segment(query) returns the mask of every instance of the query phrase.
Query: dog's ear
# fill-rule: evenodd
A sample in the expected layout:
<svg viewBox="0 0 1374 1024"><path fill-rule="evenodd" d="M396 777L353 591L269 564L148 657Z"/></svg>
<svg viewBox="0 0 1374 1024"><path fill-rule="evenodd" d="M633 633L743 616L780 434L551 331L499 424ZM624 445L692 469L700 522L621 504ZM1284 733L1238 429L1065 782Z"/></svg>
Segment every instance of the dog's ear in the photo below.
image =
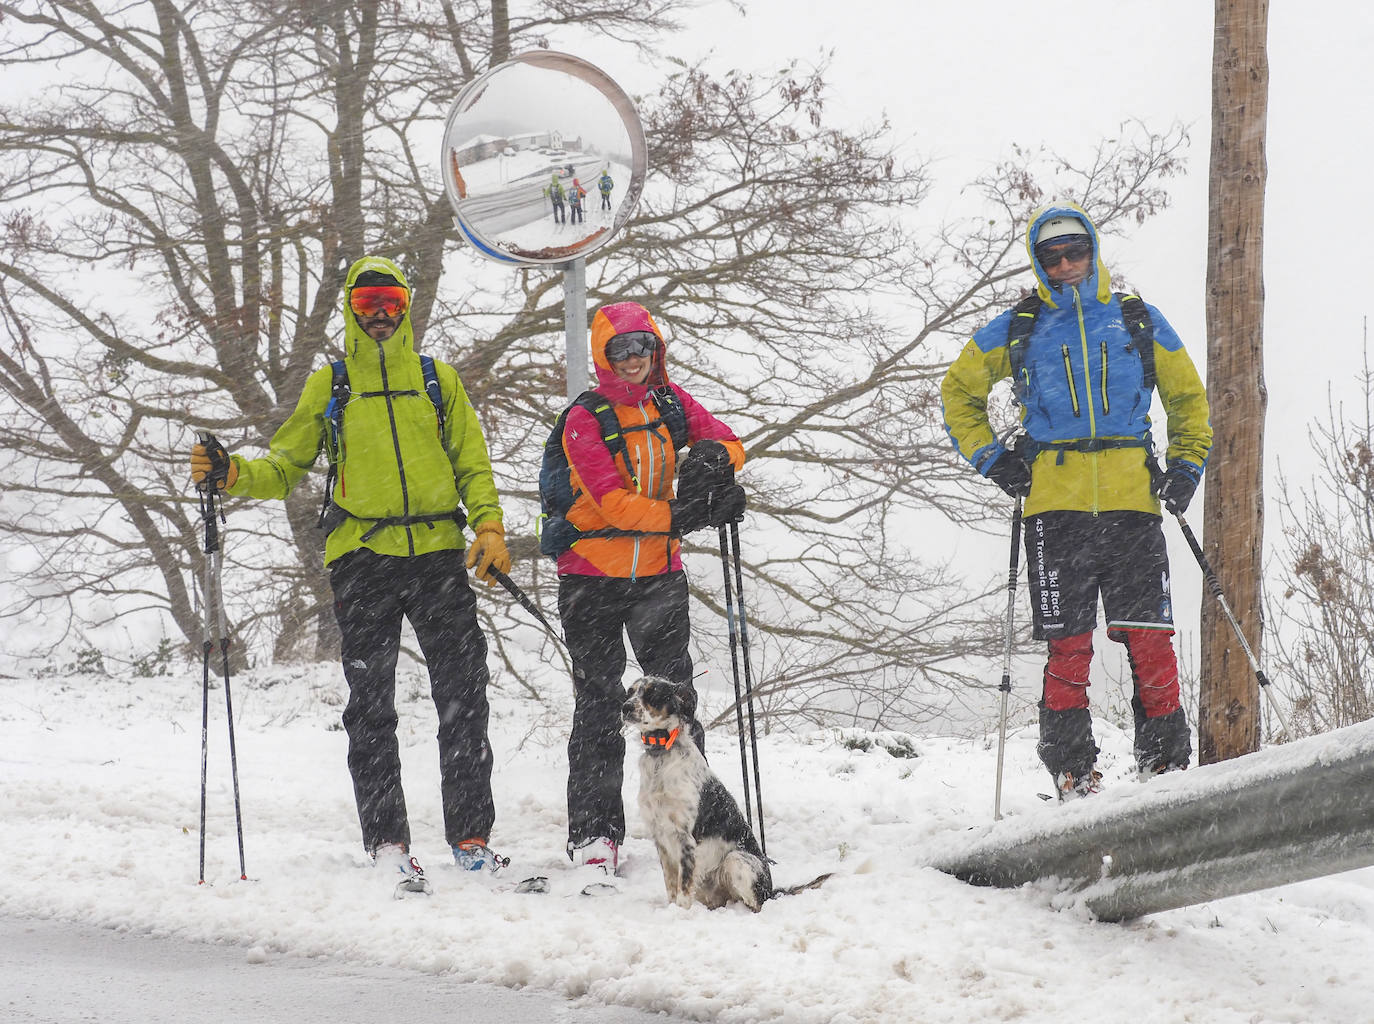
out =
<svg viewBox="0 0 1374 1024"><path fill-rule="evenodd" d="M682 707L681 699L678 688L668 680L659 678L650 678L643 681L644 685L642 700L647 705L668 714L680 714Z"/></svg>

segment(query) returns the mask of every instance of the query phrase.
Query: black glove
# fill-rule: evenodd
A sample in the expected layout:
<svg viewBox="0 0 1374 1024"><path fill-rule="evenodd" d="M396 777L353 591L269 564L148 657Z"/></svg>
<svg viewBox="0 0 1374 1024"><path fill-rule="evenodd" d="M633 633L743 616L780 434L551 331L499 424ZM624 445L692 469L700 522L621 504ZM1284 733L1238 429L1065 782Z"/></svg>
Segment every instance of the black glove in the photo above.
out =
<svg viewBox="0 0 1374 1024"><path fill-rule="evenodd" d="M1021 455L1011 450L1006 450L994 461L985 476L994 481L1009 497L1023 499L1029 496L1031 489L1031 473L1029 465Z"/></svg>
<svg viewBox="0 0 1374 1024"><path fill-rule="evenodd" d="M719 441L699 441L693 445L679 467L677 491L679 497L685 499L702 497L733 482L733 470L727 450Z"/></svg>
<svg viewBox="0 0 1374 1024"><path fill-rule="evenodd" d="M712 493L710 497L709 510L709 525L717 528L742 521L746 506L746 494L743 487L734 483L730 483Z"/></svg>
<svg viewBox="0 0 1374 1024"><path fill-rule="evenodd" d="M669 501L670 513L670 534L681 537L711 525L709 495L702 495L692 499L677 498Z"/></svg>
<svg viewBox="0 0 1374 1024"><path fill-rule="evenodd" d="M734 482L734 469L725 446L717 440L704 440L693 445L678 470L677 499L669 504L673 507L673 532L680 537L707 526L718 527L741 520L745 507L744 489Z"/></svg>
<svg viewBox="0 0 1374 1024"><path fill-rule="evenodd" d="M1158 480L1156 493L1169 512L1175 515L1180 515L1185 512L1200 482L1201 470L1191 463L1181 459L1171 461L1163 475Z"/></svg>

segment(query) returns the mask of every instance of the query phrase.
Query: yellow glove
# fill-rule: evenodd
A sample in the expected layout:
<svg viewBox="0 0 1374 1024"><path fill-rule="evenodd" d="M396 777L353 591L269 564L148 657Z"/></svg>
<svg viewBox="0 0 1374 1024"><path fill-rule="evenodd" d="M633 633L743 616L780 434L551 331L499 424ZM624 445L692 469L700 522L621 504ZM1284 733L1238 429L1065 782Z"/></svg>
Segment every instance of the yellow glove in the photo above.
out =
<svg viewBox="0 0 1374 1024"><path fill-rule="evenodd" d="M224 447L212 438L212 442L208 449L206 445L197 443L192 446L190 458L191 479L196 486L201 486L207 478L213 478L220 489L232 486L236 481L238 473L237 466L230 458Z"/></svg>
<svg viewBox="0 0 1374 1024"><path fill-rule="evenodd" d="M511 568L512 562L504 540L504 529L502 523L488 520L475 528L475 537L467 552L466 565L476 578L485 580L488 586L494 585L497 581L494 575L489 575L489 570L494 570L503 574L508 574Z"/></svg>

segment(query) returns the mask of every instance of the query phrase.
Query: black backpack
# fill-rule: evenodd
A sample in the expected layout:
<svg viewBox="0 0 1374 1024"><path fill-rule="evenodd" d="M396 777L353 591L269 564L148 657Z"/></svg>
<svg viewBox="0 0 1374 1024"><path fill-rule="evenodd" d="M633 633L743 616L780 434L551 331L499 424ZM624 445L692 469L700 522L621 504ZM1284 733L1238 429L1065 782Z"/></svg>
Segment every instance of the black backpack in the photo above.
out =
<svg viewBox="0 0 1374 1024"><path fill-rule="evenodd" d="M644 535L637 532L611 528L583 531L566 520L566 515L578 496L571 483L571 470L563 444L563 436L568 414L575 405L584 408L596 418L601 437L613 459L619 458L633 480L635 473L630 464L623 432L633 430L656 430L661 425L668 429L670 442L676 452L687 445L688 437L686 411L670 387L661 384L650 392L658 409L659 418L644 424L625 427L620 423L610 402L594 390L585 392L559 414L544 446L539 481L541 509L536 528L541 553L555 560L581 538Z"/></svg>
<svg viewBox="0 0 1374 1024"><path fill-rule="evenodd" d="M1029 379L1025 366L1026 347L1044 303L1037 291L1033 292L1015 307L1008 329L1008 353L1011 364L1013 385L1017 399L1022 405L1026 404ZM1143 384L1147 392L1152 392L1156 384L1153 322L1144 301L1139 295L1115 292L1124 322L1132 338L1130 347L1141 360ZM1062 452L1068 450L1089 452L1121 447L1144 447L1148 453L1153 445L1148 435L1144 440L1095 438L1076 441L1037 442L1025 437L1022 448L1029 462L1043 449L1060 451L1059 462L1063 461Z"/></svg>
<svg viewBox="0 0 1374 1024"><path fill-rule="evenodd" d="M1145 304L1138 295L1116 292L1115 296L1121 308L1123 319L1132 337L1132 348L1142 361L1144 386L1147 391L1153 391L1156 381L1154 358L1154 333L1152 320ZM1013 384L1024 405L1024 391L1030 383L1025 368L1025 346L1032 333L1043 303L1039 294L1034 292L1016 305L1008 329L1008 349L1012 370Z"/></svg>

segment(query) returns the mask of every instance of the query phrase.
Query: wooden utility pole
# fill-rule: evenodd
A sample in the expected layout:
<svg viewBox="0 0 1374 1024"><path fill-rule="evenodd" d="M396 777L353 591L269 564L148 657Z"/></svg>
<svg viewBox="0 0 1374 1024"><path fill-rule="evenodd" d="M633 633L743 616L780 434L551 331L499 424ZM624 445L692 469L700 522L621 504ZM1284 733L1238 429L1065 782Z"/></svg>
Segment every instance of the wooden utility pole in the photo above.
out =
<svg viewBox="0 0 1374 1024"><path fill-rule="evenodd" d="M1267 169L1265 151L1268 79L1267 42L1268 0L1215 0L1207 290L1207 386L1215 438L1206 473L1204 516L1205 549L1231 607L1255 652L1261 651L1262 625L1261 587L1263 523L1263 431L1267 396L1263 375L1263 215ZM1199 763L1210 763L1258 750L1260 734L1258 685L1239 643L1215 600L1204 594L1201 636L1201 686L1199 698Z"/></svg>

